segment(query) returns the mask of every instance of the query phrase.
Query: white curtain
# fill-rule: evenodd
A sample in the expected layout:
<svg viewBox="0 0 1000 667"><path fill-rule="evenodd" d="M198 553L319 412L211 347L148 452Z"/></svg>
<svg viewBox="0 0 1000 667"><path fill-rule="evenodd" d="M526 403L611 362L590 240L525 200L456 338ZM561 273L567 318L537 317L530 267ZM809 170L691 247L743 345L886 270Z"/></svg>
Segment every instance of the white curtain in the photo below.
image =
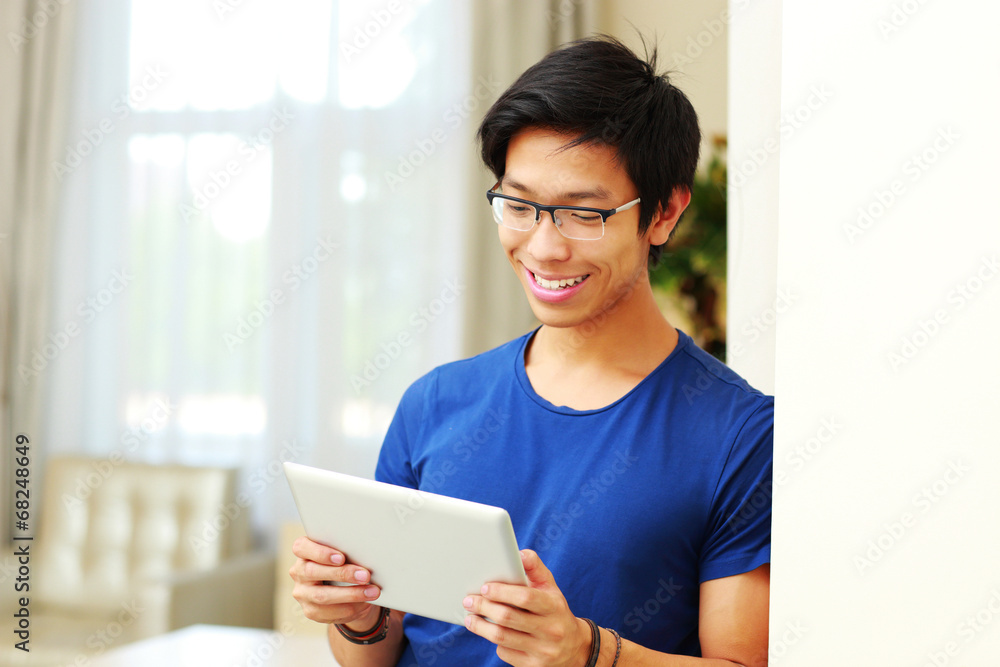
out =
<svg viewBox="0 0 1000 667"><path fill-rule="evenodd" d="M0 34L5 42L0 50L0 198L0 438L5 444L0 479L0 527L5 541L12 533L10 505L16 435L26 436L33 479L42 473L36 454L42 445L41 404L45 379L30 372L34 355L58 355L61 336L51 325L48 311L54 216L58 184L51 167L62 141L72 47L74 6L51 3L45 6L26 0L8 0L0 4ZM31 533L37 525L36 515L30 517Z"/></svg>
<svg viewBox="0 0 1000 667"><path fill-rule="evenodd" d="M240 466L253 522L269 537L276 521L294 516L279 462L293 460L369 476L389 420L405 386L432 367L460 356L463 309L471 296L464 256L472 165L465 135L484 103L471 88L469 10L462 0L417 0L401 3L297 0L279 3L225 3L110 0L81 7L69 140L59 159L64 204L58 233L54 322L76 322L80 334L43 372L49 382L45 440L51 452L81 452L97 457Z"/></svg>

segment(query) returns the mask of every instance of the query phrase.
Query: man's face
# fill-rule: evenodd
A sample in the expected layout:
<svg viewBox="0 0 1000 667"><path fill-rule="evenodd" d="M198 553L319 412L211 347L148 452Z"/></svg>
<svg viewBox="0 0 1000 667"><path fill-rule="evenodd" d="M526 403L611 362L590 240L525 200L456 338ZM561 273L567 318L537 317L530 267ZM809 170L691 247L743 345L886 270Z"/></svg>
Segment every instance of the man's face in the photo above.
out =
<svg viewBox="0 0 1000 667"><path fill-rule="evenodd" d="M500 239L509 260L522 283L535 316L544 324L556 327L577 326L600 316L611 317L624 314L620 306L633 302L638 290L649 290L647 260L650 242L659 243L666 241L660 226L653 224L641 238L638 234L639 205L608 217L603 238L596 240L576 240L562 237L548 213L542 212L540 221L529 231L520 231L497 225ZM501 180L502 193L542 204L580 206L608 209L616 208L638 197L637 189L618 161L614 148L597 145L583 145L563 149L573 137L540 128L529 128L518 133L509 143L506 160L506 172ZM564 280L573 283L564 287L554 284Z"/></svg>

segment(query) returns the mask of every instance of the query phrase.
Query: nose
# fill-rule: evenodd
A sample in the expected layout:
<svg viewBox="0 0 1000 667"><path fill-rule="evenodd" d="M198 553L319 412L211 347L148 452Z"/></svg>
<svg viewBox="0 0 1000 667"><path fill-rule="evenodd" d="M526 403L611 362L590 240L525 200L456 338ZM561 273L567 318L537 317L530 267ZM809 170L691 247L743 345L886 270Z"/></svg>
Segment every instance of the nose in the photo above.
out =
<svg viewBox="0 0 1000 667"><path fill-rule="evenodd" d="M541 212L538 220L533 228L527 232L530 236L526 245L526 249L533 258L540 261L560 261L570 258L570 248L569 239L565 238L558 229L551 213Z"/></svg>

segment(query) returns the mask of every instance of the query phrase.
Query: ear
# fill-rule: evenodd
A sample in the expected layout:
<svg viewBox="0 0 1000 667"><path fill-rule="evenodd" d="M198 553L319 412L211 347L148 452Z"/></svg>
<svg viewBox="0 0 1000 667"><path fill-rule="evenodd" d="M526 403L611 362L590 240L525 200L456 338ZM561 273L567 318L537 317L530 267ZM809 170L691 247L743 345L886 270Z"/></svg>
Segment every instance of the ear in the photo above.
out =
<svg viewBox="0 0 1000 667"><path fill-rule="evenodd" d="M646 232L650 245L662 245L668 240L681 215L690 203L691 193L687 187L676 187L673 191L666 207L659 206Z"/></svg>

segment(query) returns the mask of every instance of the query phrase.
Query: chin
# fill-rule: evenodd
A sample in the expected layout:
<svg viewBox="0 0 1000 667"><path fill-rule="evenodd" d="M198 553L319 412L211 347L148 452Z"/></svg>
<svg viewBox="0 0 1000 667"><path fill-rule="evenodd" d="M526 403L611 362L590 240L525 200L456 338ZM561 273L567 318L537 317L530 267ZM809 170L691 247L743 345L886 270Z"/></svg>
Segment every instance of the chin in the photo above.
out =
<svg viewBox="0 0 1000 667"><path fill-rule="evenodd" d="M554 328L571 328L587 322L588 318L581 316L575 309L571 313L569 309L559 309L543 303L540 303L529 295L529 304L535 317L542 325Z"/></svg>

